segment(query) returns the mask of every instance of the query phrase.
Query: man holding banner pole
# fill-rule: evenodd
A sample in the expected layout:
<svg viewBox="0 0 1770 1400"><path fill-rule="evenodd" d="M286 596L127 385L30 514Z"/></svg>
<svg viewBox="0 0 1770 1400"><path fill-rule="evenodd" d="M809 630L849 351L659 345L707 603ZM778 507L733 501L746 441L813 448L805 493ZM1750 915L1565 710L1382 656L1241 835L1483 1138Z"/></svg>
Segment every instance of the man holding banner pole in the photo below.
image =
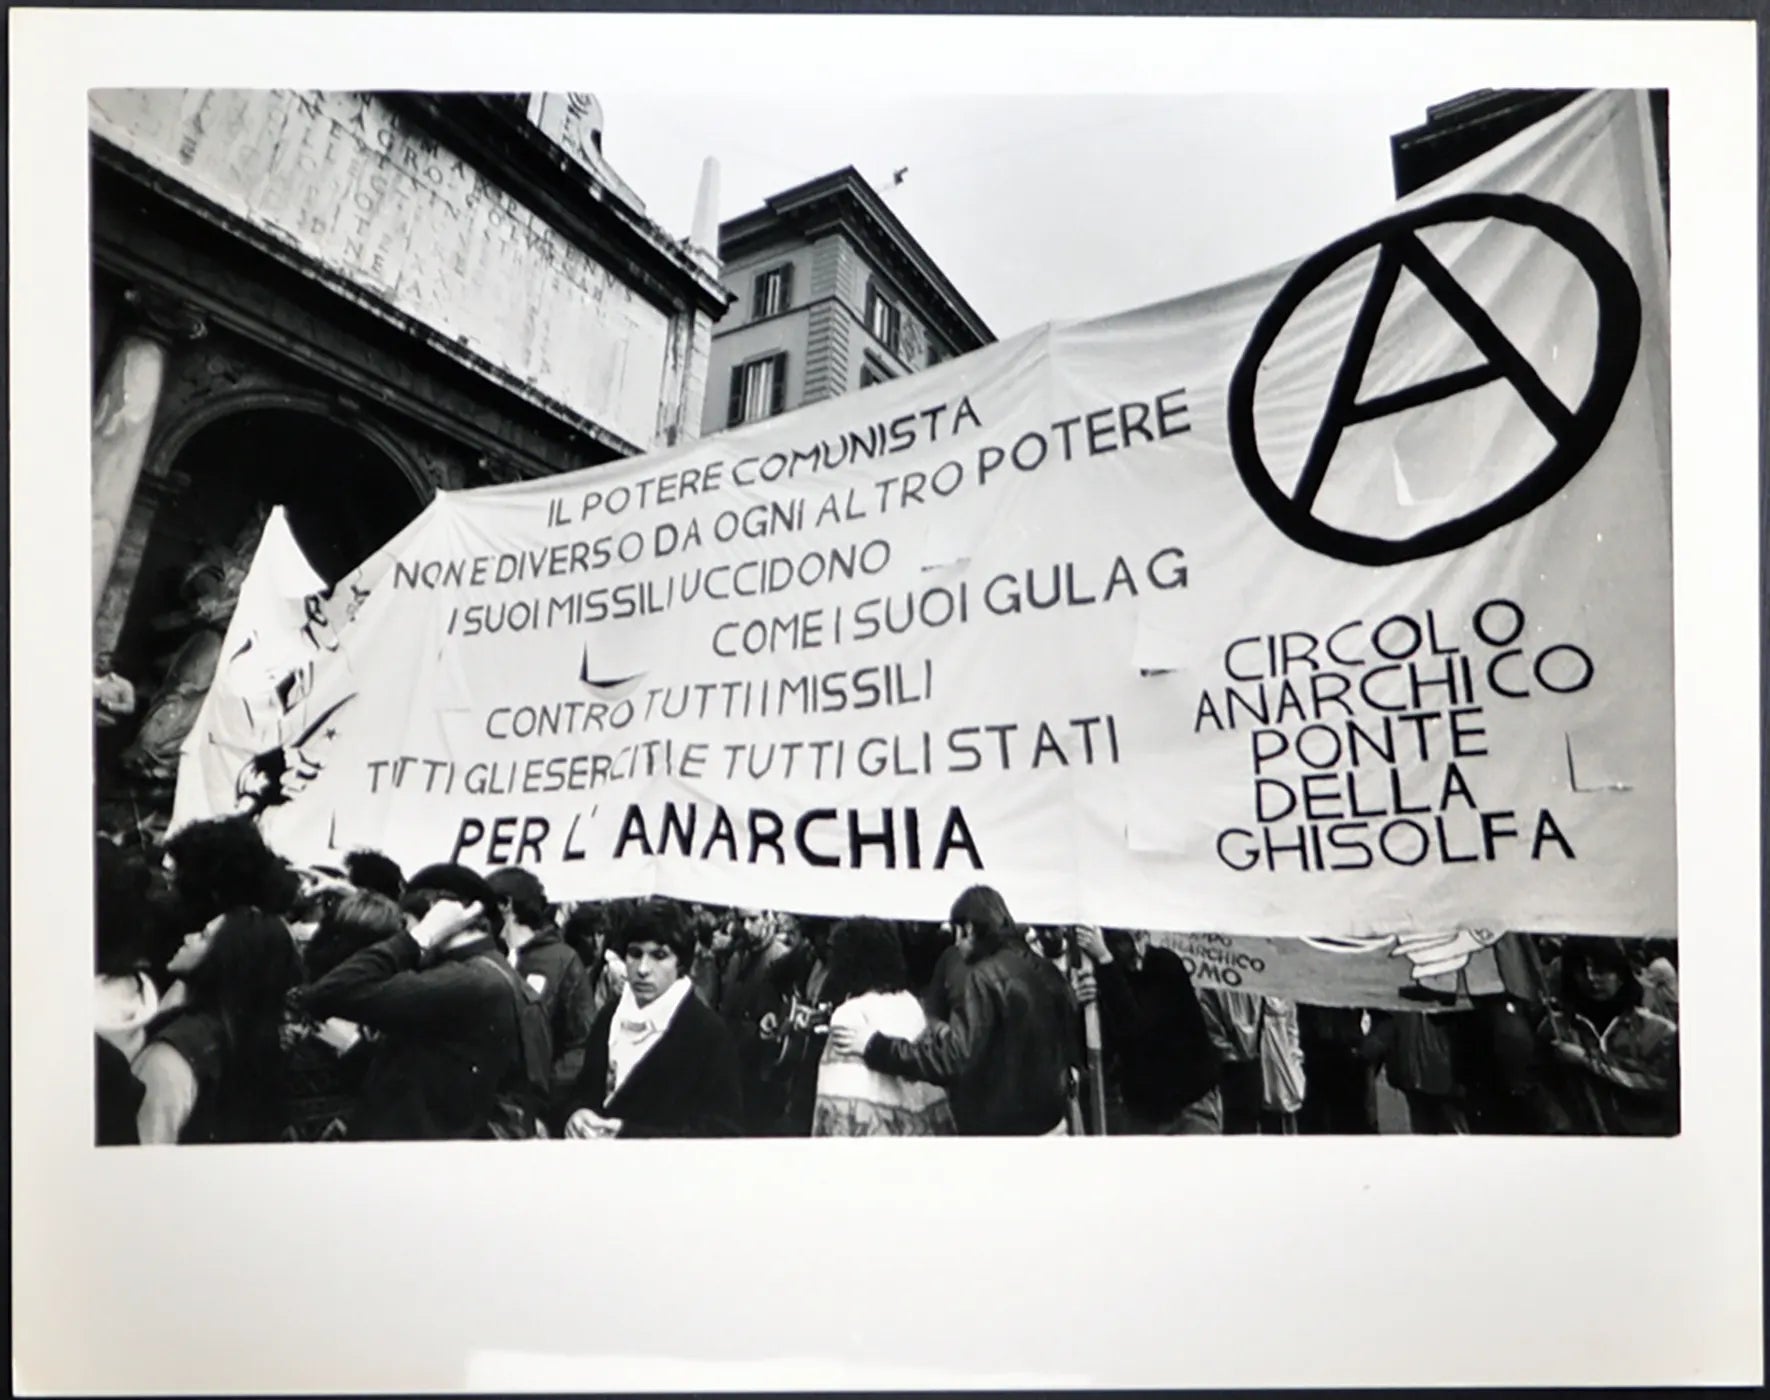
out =
<svg viewBox="0 0 1770 1400"><path fill-rule="evenodd" d="M1096 1129L1120 1134L1217 1135L1223 1131L1223 1108L1219 1085L1220 1067L1204 1016L1183 961L1172 950L1152 945L1148 932L1125 932L1082 926L1073 933L1074 944L1093 965L1078 976L1078 994L1089 1014L1098 1017L1090 1044L1091 1060L1102 1024L1112 1045L1118 1074L1110 1126ZM1105 1117L1103 1080L1096 1099Z"/></svg>

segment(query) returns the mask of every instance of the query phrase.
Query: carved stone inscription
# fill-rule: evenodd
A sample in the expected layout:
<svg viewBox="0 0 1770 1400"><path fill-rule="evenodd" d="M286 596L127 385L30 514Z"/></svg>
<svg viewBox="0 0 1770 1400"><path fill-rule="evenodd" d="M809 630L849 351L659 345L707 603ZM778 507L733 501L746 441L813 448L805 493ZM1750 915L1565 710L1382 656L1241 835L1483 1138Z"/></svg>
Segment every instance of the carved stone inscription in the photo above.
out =
<svg viewBox="0 0 1770 1400"><path fill-rule="evenodd" d="M647 449L654 445L667 353L669 319L532 211L369 94L333 92L139 89L95 91L89 96L92 131L565 406Z"/></svg>

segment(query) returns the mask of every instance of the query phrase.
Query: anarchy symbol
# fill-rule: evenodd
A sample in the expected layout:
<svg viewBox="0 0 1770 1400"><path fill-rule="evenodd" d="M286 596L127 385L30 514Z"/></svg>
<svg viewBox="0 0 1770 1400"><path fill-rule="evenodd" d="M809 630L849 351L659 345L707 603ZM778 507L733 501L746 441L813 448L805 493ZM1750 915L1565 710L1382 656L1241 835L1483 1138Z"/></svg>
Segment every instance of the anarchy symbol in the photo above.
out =
<svg viewBox="0 0 1770 1400"><path fill-rule="evenodd" d="M1230 380L1227 422L1234 463L1249 493L1274 524L1295 542L1330 557L1368 566L1389 565L1457 550L1530 513L1560 491L1596 453L1615 418L1638 356L1642 312L1638 286L1625 260L1593 225L1565 209L1523 195L1465 194L1379 221L1323 249L1299 265L1260 318ZM1330 525L1315 514L1315 504L1346 428L1474 390L1504 378L1554 441L1548 454L1508 488L1465 514L1401 538L1362 534ZM1596 290L1597 330L1592 378L1582 401L1570 409L1417 235L1425 226L1495 219L1536 229L1572 254ZM1378 250L1375 265L1294 491L1283 490L1260 455L1255 434L1255 389L1261 365L1298 307L1336 271L1372 246ZM1358 397L1382 318L1403 269L1409 271L1454 319L1484 356L1483 363L1372 398Z"/></svg>

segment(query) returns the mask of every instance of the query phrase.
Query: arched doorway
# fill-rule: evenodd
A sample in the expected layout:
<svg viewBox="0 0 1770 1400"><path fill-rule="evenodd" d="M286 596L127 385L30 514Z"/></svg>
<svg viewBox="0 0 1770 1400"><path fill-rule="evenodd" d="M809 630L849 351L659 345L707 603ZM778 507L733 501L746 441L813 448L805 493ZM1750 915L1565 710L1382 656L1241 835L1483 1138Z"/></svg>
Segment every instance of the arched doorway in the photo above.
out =
<svg viewBox="0 0 1770 1400"><path fill-rule="evenodd" d="M206 564L233 550L249 557L256 540L256 524L269 507L282 505L295 538L317 573L329 583L340 579L418 514L425 501L413 476L366 432L285 401L266 406L242 406L209 419L169 444L172 455L112 656L112 670L130 680L139 698L135 712L125 724L98 731L97 766L101 826L138 828L170 812L171 790L166 743L157 738L153 754L129 747L138 740L157 696L168 697L153 731L158 737L188 726L219 647L218 625L192 614L192 589Z"/></svg>

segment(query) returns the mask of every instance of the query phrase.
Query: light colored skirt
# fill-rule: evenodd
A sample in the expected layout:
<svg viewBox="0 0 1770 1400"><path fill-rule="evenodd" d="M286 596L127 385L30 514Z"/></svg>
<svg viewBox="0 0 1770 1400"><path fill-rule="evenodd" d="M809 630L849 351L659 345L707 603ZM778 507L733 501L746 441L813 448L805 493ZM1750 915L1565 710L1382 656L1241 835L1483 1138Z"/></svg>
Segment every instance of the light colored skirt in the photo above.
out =
<svg viewBox="0 0 1770 1400"><path fill-rule="evenodd" d="M956 1127L948 1101L943 1096L919 1107L885 1104L865 1099L842 1096L819 1096L815 1103L812 1136L927 1136L956 1134Z"/></svg>

